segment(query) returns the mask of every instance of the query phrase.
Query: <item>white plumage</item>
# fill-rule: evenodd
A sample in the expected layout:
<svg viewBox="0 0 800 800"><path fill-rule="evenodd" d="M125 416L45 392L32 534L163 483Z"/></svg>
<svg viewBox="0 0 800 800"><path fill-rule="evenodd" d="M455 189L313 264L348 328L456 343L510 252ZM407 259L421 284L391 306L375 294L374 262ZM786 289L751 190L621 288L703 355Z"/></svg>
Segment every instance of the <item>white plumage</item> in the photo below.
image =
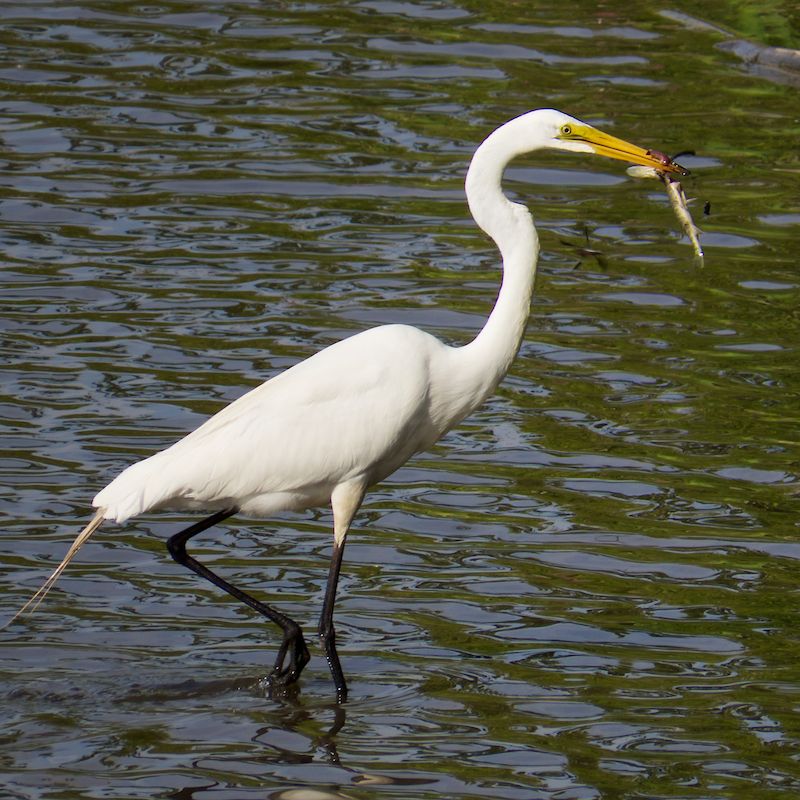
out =
<svg viewBox="0 0 800 800"><path fill-rule="evenodd" d="M123 522L146 511L164 508L217 510L234 506L247 516L264 517L281 510L295 510L329 503L333 491L340 483L357 482L367 487L385 478L417 451L429 447L457 420L449 413L451 388L455 385L457 352L425 333L409 326L393 325L368 330L330 346L245 394L171 447L129 467L96 496L92 505L103 510L105 518ZM370 357L376 352L383 354L379 360Z"/></svg>
<svg viewBox="0 0 800 800"><path fill-rule="evenodd" d="M599 131L561 112L544 108L511 120L491 134L476 151L467 175L466 190L470 209L478 225L496 242L503 260L503 279L495 306L479 336L463 347L450 347L412 326L392 325L374 328L334 344L242 396L171 447L127 468L95 497L96 516L78 536L61 563L22 611L39 603L78 550L106 518L122 522L146 512L165 509L214 511L211 517L173 536L168 544L174 558L281 625L284 634L271 678L279 686L296 680L309 657L302 634L293 621L218 577L185 552L187 539L234 513L263 518L284 510L298 510L330 503L334 514L334 552L319 630L340 700L346 696L346 686L336 650L332 611L346 533L367 489L392 473L415 453L426 449L480 404L506 374L519 348L528 316L538 254L538 239L528 209L505 198L501 188L502 173L512 157L543 148L600 154L672 172L684 172L678 165Z"/></svg>

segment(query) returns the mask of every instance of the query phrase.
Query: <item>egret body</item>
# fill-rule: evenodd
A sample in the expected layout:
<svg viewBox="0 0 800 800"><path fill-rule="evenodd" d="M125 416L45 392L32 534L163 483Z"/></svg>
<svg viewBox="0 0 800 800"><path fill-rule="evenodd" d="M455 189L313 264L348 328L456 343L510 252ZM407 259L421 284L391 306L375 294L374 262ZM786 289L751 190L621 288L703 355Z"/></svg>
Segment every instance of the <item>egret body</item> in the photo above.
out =
<svg viewBox="0 0 800 800"><path fill-rule="evenodd" d="M500 189L504 169L514 157L544 148L603 155L669 172L685 172L677 164L663 162L662 154L635 147L554 109L540 109L515 118L494 131L476 150L466 177L466 196L475 222L497 244L502 260L502 282L494 308L480 333L465 346L453 347L416 328L404 325L379 326L335 343L243 395L172 446L127 468L93 498L96 515L74 542L61 563L21 612L38 604L79 549L104 520L124 521L145 513L162 510L203 511L211 515L168 539L171 556L281 626L284 635L270 677L276 687L294 682L310 658L300 627L291 619L218 576L187 553L187 540L233 514L257 518L331 504L334 519L333 552L319 632L340 701L346 697L346 684L335 646L333 607L346 536L367 489L393 473L414 454L425 450L482 403L506 374L520 346L530 308L539 248L535 227L527 208L508 199Z"/></svg>

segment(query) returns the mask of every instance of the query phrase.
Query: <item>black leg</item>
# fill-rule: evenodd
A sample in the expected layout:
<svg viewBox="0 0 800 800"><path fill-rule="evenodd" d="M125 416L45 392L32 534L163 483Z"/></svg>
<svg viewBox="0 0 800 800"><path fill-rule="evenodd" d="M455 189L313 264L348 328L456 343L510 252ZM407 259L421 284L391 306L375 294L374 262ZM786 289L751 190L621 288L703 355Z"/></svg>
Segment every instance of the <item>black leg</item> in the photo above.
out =
<svg viewBox="0 0 800 800"><path fill-rule="evenodd" d="M179 532L168 539L167 546L172 557L178 562L246 604L282 628L283 637L270 678L271 684L286 685L297 680L310 658L301 629L293 620L256 599L223 579L186 553L186 544L189 539L236 513L238 509L227 509L219 512ZM289 665L284 668L283 663L289 653Z"/></svg>
<svg viewBox="0 0 800 800"><path fill-rule="evenodd" d="M336 689L338 702L344 702L347 698L347 688L344 675L336 649L335 640L335 629L333 621L333 612L339 575L344 549L344 539L338 542L334 540L334 545L324 601L319 626L319 635L328 663Z"/></svg>

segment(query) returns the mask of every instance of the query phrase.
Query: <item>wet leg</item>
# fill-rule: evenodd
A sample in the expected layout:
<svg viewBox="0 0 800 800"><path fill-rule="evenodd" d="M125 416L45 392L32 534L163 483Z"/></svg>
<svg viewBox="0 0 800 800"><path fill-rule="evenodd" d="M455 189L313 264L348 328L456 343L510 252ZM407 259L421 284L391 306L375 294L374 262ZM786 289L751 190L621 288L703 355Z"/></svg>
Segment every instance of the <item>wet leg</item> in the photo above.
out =
<svg viewBox="0 0 800 800"><path fill-rule="evenodd" d="M344 537L339 541L335 541L330 567L324 602L319 624L319 635L336 689L338 702L344 702L347 697L347 686L336 648L335 639L335 629L333 621L333 613L339 576L344 549Z"/></svg>
<svg viewBox="0 0 800 800"><path fill-rule="evenodd" d="M270 678L270 684L282 686L295 682L310 659L309 653L300 627L290 618L251 596L213 572L187 553L186 544L189 539L236 513L238 509L227 509L219 512L179 532L168 539L167 546L170 554L176 561L230 594L282 628L283 637ZM289 663L283 667L288 653Z"/></svg>

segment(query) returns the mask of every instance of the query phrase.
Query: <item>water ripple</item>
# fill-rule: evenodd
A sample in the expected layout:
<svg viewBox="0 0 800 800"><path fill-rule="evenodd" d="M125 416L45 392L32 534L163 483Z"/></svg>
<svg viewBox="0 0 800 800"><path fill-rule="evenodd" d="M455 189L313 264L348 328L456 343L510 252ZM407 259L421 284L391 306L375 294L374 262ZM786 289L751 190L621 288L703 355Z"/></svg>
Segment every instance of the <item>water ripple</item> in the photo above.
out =
<svg viewBox="0 0 800 800"><path fill-rule="evenodd" d="M173 441L244 391L323 346L370 325L404 321L463 344L480 328L497 294L497 254L469 218L462 194L465 165L476 143L500 122L535 105L559 106L626 138L667 151L695 149L684 185L703 233L705 265L694 264L662 191L630 179L616 163L544 152L507 170L507 191L534 211L542 247L532 318L512 373L482 409L371 493L350 536L337 607L338 638L352 693L346 706L334 705L327 666L316 646L298 693L273 694L266 680L279 642L274 630L171 562L162 541L186 520L154 515L97 533L32 620L3 632L0 691L8 709L0 771L9 797L262 798L297 800L366 796L573 800L630 797L776 799L798 795L796 596L797 374L796 176L786 143L796 134L796 94L741 72L703 31L685 30L646 7L491 4L482 8L435 1L371 0L350 4L46 2L2 3L0 218L3 246L0 502L4 515L2 588L7 616L36 588L85 520L90 498L123 466ZM259 522L232 519L197 542L197 554L232 580L297 618L313 641L330 554L330 511ZM756 16L778 43L789 23L761 8ZM750 26L745 14L716 21Z"/></svg>

